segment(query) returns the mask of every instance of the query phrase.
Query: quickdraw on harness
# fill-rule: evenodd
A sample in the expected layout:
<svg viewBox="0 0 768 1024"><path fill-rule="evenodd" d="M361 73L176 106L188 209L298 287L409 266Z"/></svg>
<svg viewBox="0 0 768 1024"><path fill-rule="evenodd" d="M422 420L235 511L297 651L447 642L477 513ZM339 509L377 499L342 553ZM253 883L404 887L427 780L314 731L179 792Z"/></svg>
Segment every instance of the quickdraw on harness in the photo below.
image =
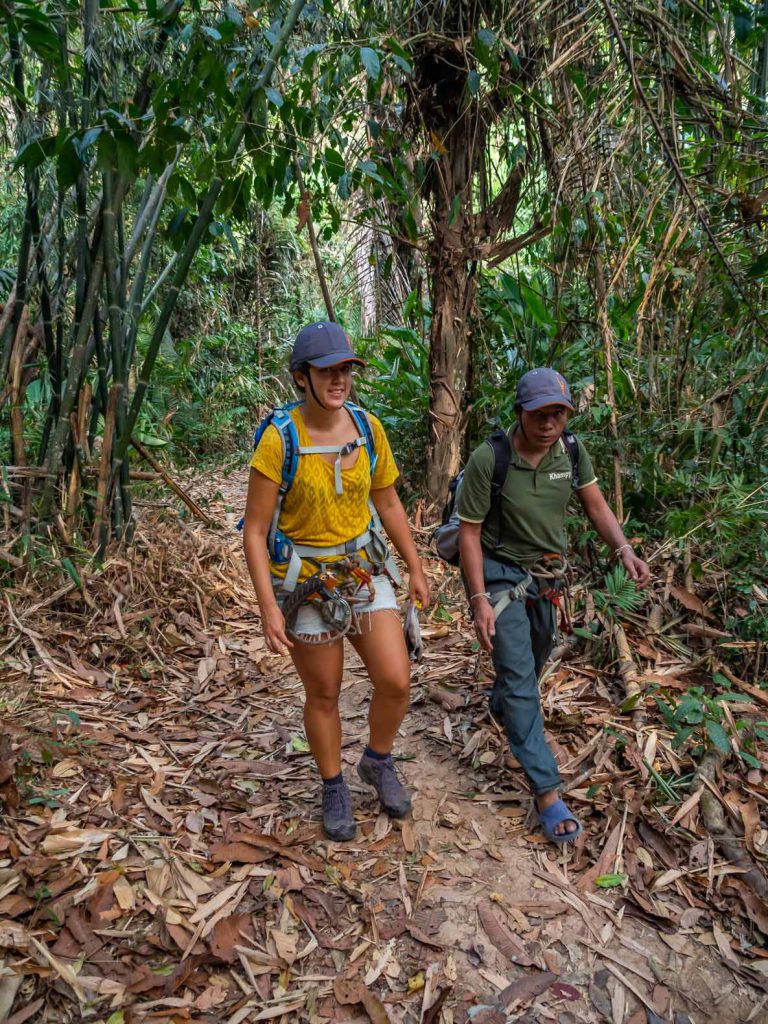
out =
<svg viewBox="0 0 768 1024"><path fill-rule="evenodd" d="M320 568L310 577L285 596L281 604L287 634L305 643L326 643L340 638L356 628L357 611L373 601L375 596L375 587L372 580L372 573L357 562L350 559L345 559L324 570ZM321 634L303 633L297 626L299 610L304 603L315 606L328 630Z"/></svg>
<svg viewBox="0 0 768 1024"><path fill-rule="evenodd" d="M254 436L254 450L270 425L277 429L282 445L282 470L277 502L267 538L267 547L273 564L287 565L286 577L281 581L280 589L289 595L295 591L303 560L311 560L318 565L321 573L327 568L323 560L353 555L365 548L375 572L386 571L396 584L400 582L400 576L389 550L378 515L370 497L367 505L371 516L367 529L363 533L342 544L326 547L296 543L278 527L283 500L295 480L300 456L315 454L335 454L334 471L335 490L338 495L343 494L342 459L351 454L359 447L366 446L368 452L370 471L373 476L377 457L371 423L366 411L349 401L344 404L360 435L356 439L343 445L301 445L296 425L290 413L304 403L297 401L271 411L259 425ZM242 528L244 520L240 520L238 529Z"/></svg>

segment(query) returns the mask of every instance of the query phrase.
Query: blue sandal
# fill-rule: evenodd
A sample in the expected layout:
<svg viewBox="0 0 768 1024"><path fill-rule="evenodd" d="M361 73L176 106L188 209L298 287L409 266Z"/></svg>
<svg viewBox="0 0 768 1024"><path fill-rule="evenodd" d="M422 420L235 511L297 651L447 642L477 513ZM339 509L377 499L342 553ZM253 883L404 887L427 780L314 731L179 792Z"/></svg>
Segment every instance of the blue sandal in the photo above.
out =
<svg viewBox="0 0 768 1024"><path fill-rule="evenodd" d="M559 799L554 803L541 812L534 804L539 823L547 837L550 841L560 844L574 841L583 831L582 826L570 811L563 800ZM578 827L573 831L559 834L554 831L556 826L567 821L573 821Z"/></svg>

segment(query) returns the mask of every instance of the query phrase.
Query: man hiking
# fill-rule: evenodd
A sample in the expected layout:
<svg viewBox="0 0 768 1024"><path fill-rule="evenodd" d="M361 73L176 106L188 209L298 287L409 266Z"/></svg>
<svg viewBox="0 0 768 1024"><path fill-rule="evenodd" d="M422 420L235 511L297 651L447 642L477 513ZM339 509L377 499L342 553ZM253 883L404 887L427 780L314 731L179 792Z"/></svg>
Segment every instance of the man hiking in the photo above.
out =
<svg viewBox="0 0 768 1024"><path fill-rule="evenodd" d="M490 699L490 713L504 725L512 752L524 770L533 791L538 819L547 837L557 843L572 841L581 833L581 826L558 794L560 778L555 759L545 739L537 679L556 640L555 602L558 572L566 554L565 515L573 487L591 524L640 588L650 582L650 568L634 552L600 490L589 457L582 443L564 430L573 407L568 383L556 370L546 367L529 370L519 381L515 405L517 421L511 429L478 446L469 459L458 496L460 560L466 581L478 639L484 649L491 652L496 676ZM500 445L508 466L504 480L496 480Z"/></svg>

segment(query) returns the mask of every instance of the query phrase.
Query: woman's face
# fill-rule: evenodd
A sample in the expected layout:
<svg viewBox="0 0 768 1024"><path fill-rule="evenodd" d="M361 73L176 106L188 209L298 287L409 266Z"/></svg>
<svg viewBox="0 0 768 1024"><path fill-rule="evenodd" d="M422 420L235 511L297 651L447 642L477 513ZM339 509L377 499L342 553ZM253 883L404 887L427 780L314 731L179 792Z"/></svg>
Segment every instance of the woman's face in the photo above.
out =
<svg viewBox="0 0 768 1024"><path fill-rule="evenodd" d="M313 388L315 396L326 409L340 409L348 399L351 390L352 380L353 363L348 362L325 368L309 367L312 389L309 388L305 375L300 373L296 374L299 384L304 386L306 399L311 400Z"/></svg>

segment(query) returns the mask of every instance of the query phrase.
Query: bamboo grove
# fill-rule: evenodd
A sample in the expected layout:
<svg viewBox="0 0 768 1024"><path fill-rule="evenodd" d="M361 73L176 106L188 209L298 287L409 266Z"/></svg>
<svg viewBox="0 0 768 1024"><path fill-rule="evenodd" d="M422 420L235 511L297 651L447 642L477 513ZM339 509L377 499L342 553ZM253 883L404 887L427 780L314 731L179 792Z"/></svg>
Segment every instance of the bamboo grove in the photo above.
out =
<svg viewBox="0 0 768 1024"><path fill-rule="evenodd" d="M29 461L42 469L27 480L42 479L36 514L53 521L66 542L79 509L82 472L99 431L102 439L91 535L102 551L112 527L118 537L131 528L132 514L128 452L151 372L176 302L200 243L218 215L237 201L238 178L232 171L251 121L305 2L296 0L270 33L271 47L260 37L251 50L236 48L230 56L243 60L238 86L226 91L232 109L209 104L212 77L222 86L226 59L209 51L205 42L234 36L243 19L221 19L220 27L189 25L193 32L176 31L182 3L149 4L141 38L133 40L103 24L99 3L91 0L82 6L19 4L5 9L13 80L12 101L19 137L18 169L23 173L26 204L15 282L3 313L3 371L10 375L6 398L11 404L13 463L22 469ZM38 345L43 347L50 388L50 403L37 453L27 453L23 428L25 375ZM153 282L147 274L172 175L190 199L183 225L177 224L177 249ZM197 181L179 177L188 152L202 143L210 144ZM140 366L136 366L137 340L154 295L163 296L155 310ZM208 139L194 138L183 125L207 116L218 123ZM25 73L31 60L39 77L33 89L40 98L36 109L29 109ZM55 176L43 193L40 169L54 161ZM41 315L33 330L27 328L34 294ZM129 102L123 97L133 70L135 79ZM162 78L167 61L175 75ZM133 217L125 215L131 198Z"/></svg>

